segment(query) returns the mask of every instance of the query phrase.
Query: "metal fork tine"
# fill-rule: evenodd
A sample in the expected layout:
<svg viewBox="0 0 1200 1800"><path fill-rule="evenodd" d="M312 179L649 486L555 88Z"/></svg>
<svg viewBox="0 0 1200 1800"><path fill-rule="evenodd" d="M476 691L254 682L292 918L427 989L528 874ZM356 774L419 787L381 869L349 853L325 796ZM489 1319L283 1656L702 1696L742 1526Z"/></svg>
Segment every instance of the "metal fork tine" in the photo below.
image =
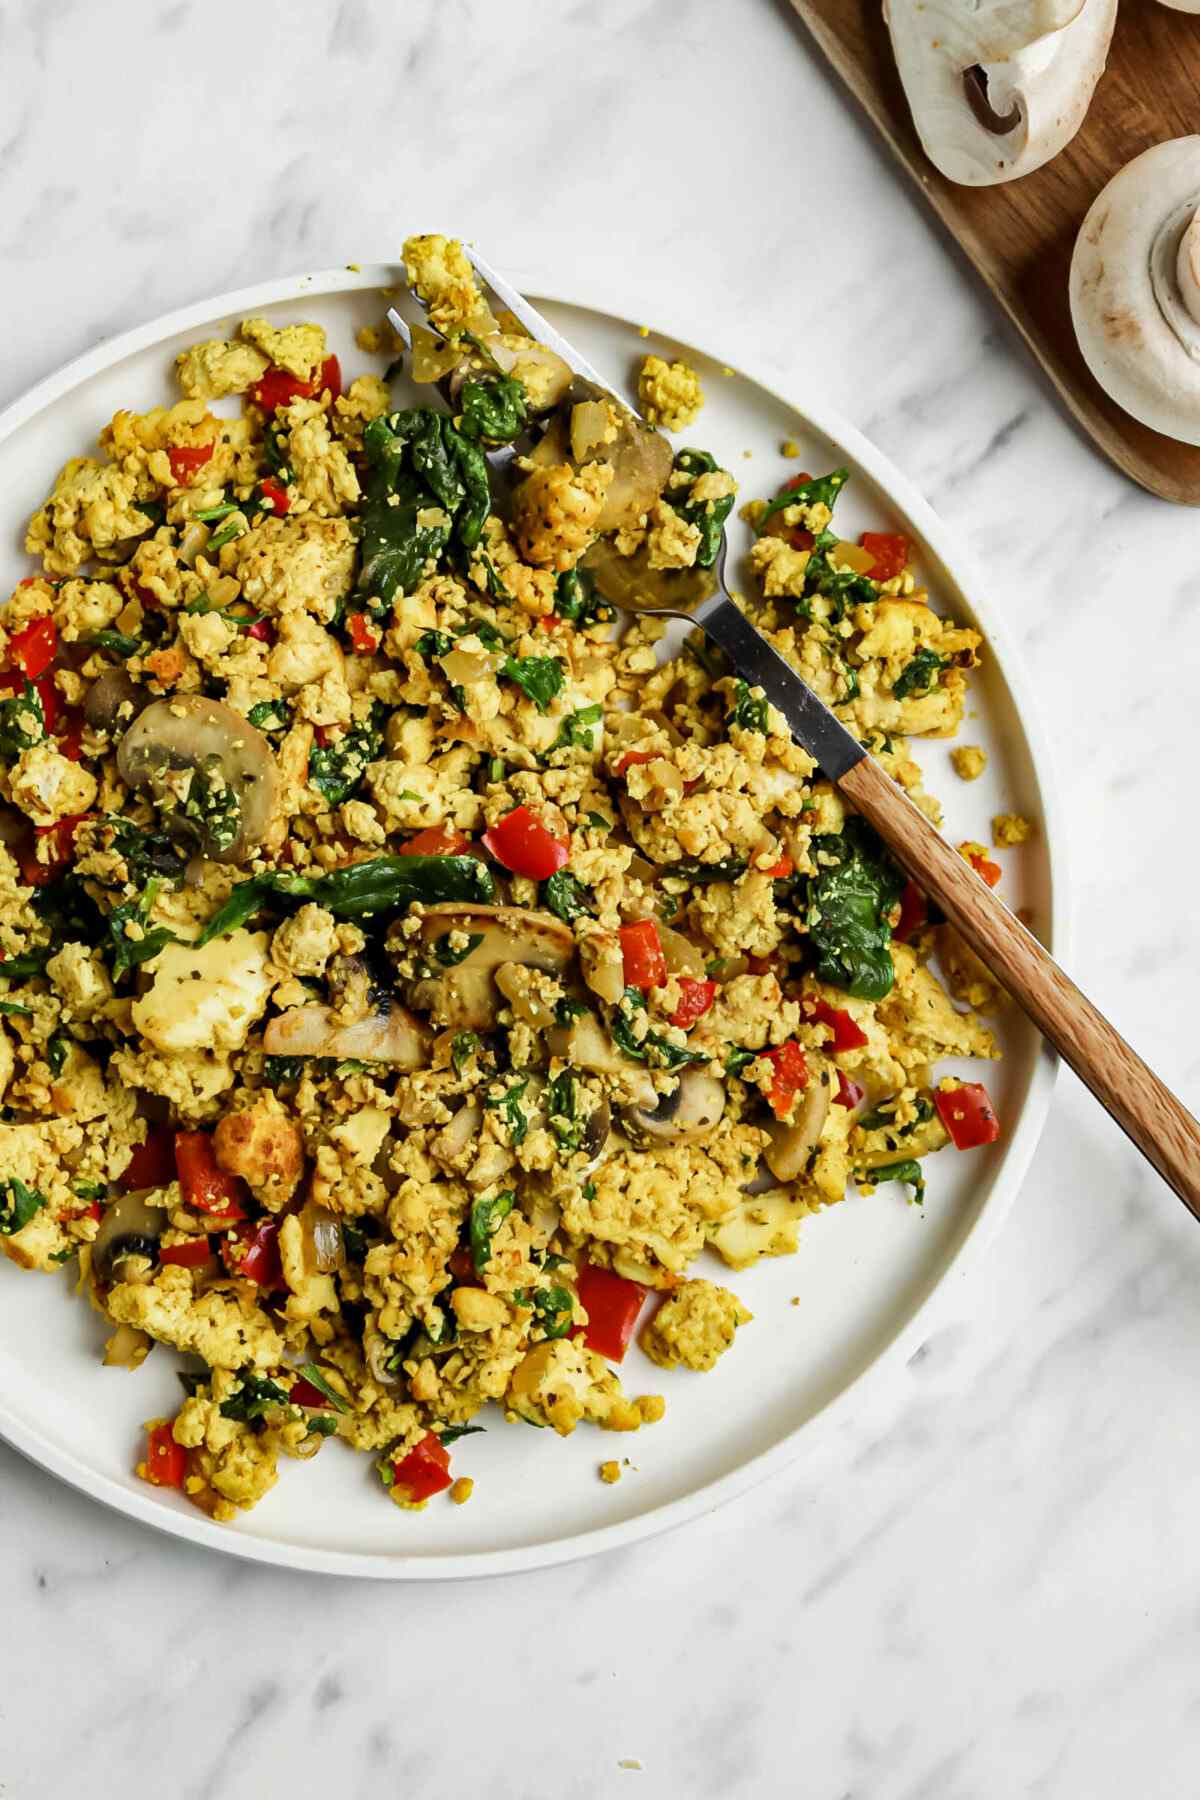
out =
<svg viewBox="0 0 1200 1800"><path fill-rule="evenodd" d="M387 319L406 348L411 352L412 346L411 330L409 324L393 306L387 310Z"/></svg>
<svg viewBox="0 0 1200 1800"><path fill-rule="evenodd" d="M625 407L629 406L611 382L598 372L518 291L513 288L482 258L470 246L464 246L467 256L476 272L492 290L494 294L536 340L557 354L580 376L615 395Z"/></svg>

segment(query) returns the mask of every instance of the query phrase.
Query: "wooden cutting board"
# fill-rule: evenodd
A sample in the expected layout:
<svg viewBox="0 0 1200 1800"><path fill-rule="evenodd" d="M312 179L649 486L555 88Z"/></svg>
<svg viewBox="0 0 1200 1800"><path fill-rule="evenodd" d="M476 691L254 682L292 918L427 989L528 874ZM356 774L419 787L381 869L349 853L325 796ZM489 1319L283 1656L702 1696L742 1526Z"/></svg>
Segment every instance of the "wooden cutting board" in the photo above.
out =
<svg viewBox="0 0 1200 1800"><path fill-rule="evenodd" d="M1173 502L1200 506L1200 448L1181 444L1137 423L1109 400L1090 374L1076 344L1068 301L1068 274L1075 238L1091 202L1114 173L1151 144L1195 132L1200 125L1200 19L1174 11L1154 0L1126 0L1120 10L1107 65L1082 130L1059 156L1033 174L997 187L971 188L950 183L929 163L920 146L892 57L880 0L791 0L813 38L1012 319L1074 416L1103 452L1140 485Z"/></svg>

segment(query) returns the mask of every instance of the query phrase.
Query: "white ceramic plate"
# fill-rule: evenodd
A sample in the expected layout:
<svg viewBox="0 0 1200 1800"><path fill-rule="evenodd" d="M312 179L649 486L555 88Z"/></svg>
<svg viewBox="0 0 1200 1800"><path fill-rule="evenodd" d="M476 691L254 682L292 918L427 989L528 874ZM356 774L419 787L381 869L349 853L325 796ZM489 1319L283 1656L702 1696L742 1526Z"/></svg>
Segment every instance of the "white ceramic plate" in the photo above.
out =
<svg viewBox="0 0 1200 1800"><path fill-rule="evenodd" d="M475 1498L463 1509L438 1501L418 1515L399 1512L383 1496L370 1460L329 1444L311 1464L284 1464L276 1490L238 1524L218 1527L178 1497L146 1487L132 1474L145 1418L174 1410L180 1396L171 1352L159 1348L136 1374L99 1366L104 1322L73 1294L69 1280L32 1276L0 1259L0 1433L39 1464L103 1502L173 1534L239 1555L296 1568L372 1577L436 1579L528 1569L628 1543L713 1508L795 1457L835 1406L851 1404L865 1377L912 1341L923 1306L969 1246L974 1256L1017 1191L1045 1117L1056 1065L1021 1019L1000 1025L1006 1059L985 1072L1005 1129L995 1149L961 1156L949 1149L931 1162L925 1210L909 1206L896 1186L852 1198L804 1225L800 1252L733 1277L716 1262L705 1272L736 1287L756 1317L718 1368L705 1376L656 1370L634 1347L621 1371L628 1392L666 1392L666 1421L629 1439L581 1428L567 1441L490 1418L487 1435L468 1438L454 1452L454 1471L475 1477ZM855 475L837 512L843 533L900 527L916 540L937 606L979 626L988 640L986 666L974 684L963 737L989 749L987 776L965 785L951 773L945 744L918 744L952 838L986 838L991 813L1013 807L1041 822L1035 841L1004 859L1009 903L1029 908L1039 935L1061 954L1065 916L1059 817L1028 695L1000 627L944 527L896 469L853 428L800 396L790 403L743 369L731 375L723 359L656 331L647 344L630 321L611 312L548 302L549 315L598 367L625 379L647 347L682 354L701 372L709 403L688 440L709 447L740 481L744 497L769 494L800 465L818 472L845 462ZM0 417L0 484L5 514L0 563L3 594L30 568L19 548L24 524L67 457L87 451L114 411L171 402L174 353L202 336L223 334L249 313L322 322L349 378L381 363L355 351L355 330L382 317L380 290L397 272L378 267L295 278L195 305L101 346L42 383ZM597 1480L598 1463L616 1455L636 1464L614 1488ZM781 459L779 444L791 436L803 446L803 465ZM733 550L744 549L747 529L734 519Z"/></svg>

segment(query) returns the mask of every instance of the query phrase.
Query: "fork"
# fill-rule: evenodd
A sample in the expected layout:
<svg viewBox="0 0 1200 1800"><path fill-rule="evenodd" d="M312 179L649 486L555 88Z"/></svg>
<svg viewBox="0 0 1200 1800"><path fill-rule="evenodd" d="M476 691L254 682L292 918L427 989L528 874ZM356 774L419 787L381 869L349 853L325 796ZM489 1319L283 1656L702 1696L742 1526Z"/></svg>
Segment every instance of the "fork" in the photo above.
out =
<svg viewBox="0 0 1200 1800"><path fill-rule="evenodd" d="M872 826L906 872L938 903L948 920L1196 1218L1200 1220L1200 1124L1028 931L742 612L729 593L725 577L727 543L723 532L714 569L685 605L673 606L669 589L657 605L605 594L625 611L678 617L699 628L725 651L740 676L761 690L826 776ZM475 251L466 251L478 275L536 341L556 352L579 376L611 393L626 411L634 410L584 357ZM395 327L404 333L400 315L388 313Z"/></svg>

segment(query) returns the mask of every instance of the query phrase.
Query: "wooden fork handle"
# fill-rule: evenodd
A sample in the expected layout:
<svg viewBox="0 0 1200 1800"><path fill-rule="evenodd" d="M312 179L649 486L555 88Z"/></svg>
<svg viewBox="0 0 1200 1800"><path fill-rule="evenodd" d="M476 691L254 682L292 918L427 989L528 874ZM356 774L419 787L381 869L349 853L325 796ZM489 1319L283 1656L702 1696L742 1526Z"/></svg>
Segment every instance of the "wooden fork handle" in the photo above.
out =
<svg viewBox="0 0 1200 1800"><path fill-rule="evenodd" d="M1189 1209L1200 1220L1200 1124L1142 1060L1036 940L869 755L840 777L838 785L859 813L865 816L919 885L932 896L963 937Z"/></svg>

